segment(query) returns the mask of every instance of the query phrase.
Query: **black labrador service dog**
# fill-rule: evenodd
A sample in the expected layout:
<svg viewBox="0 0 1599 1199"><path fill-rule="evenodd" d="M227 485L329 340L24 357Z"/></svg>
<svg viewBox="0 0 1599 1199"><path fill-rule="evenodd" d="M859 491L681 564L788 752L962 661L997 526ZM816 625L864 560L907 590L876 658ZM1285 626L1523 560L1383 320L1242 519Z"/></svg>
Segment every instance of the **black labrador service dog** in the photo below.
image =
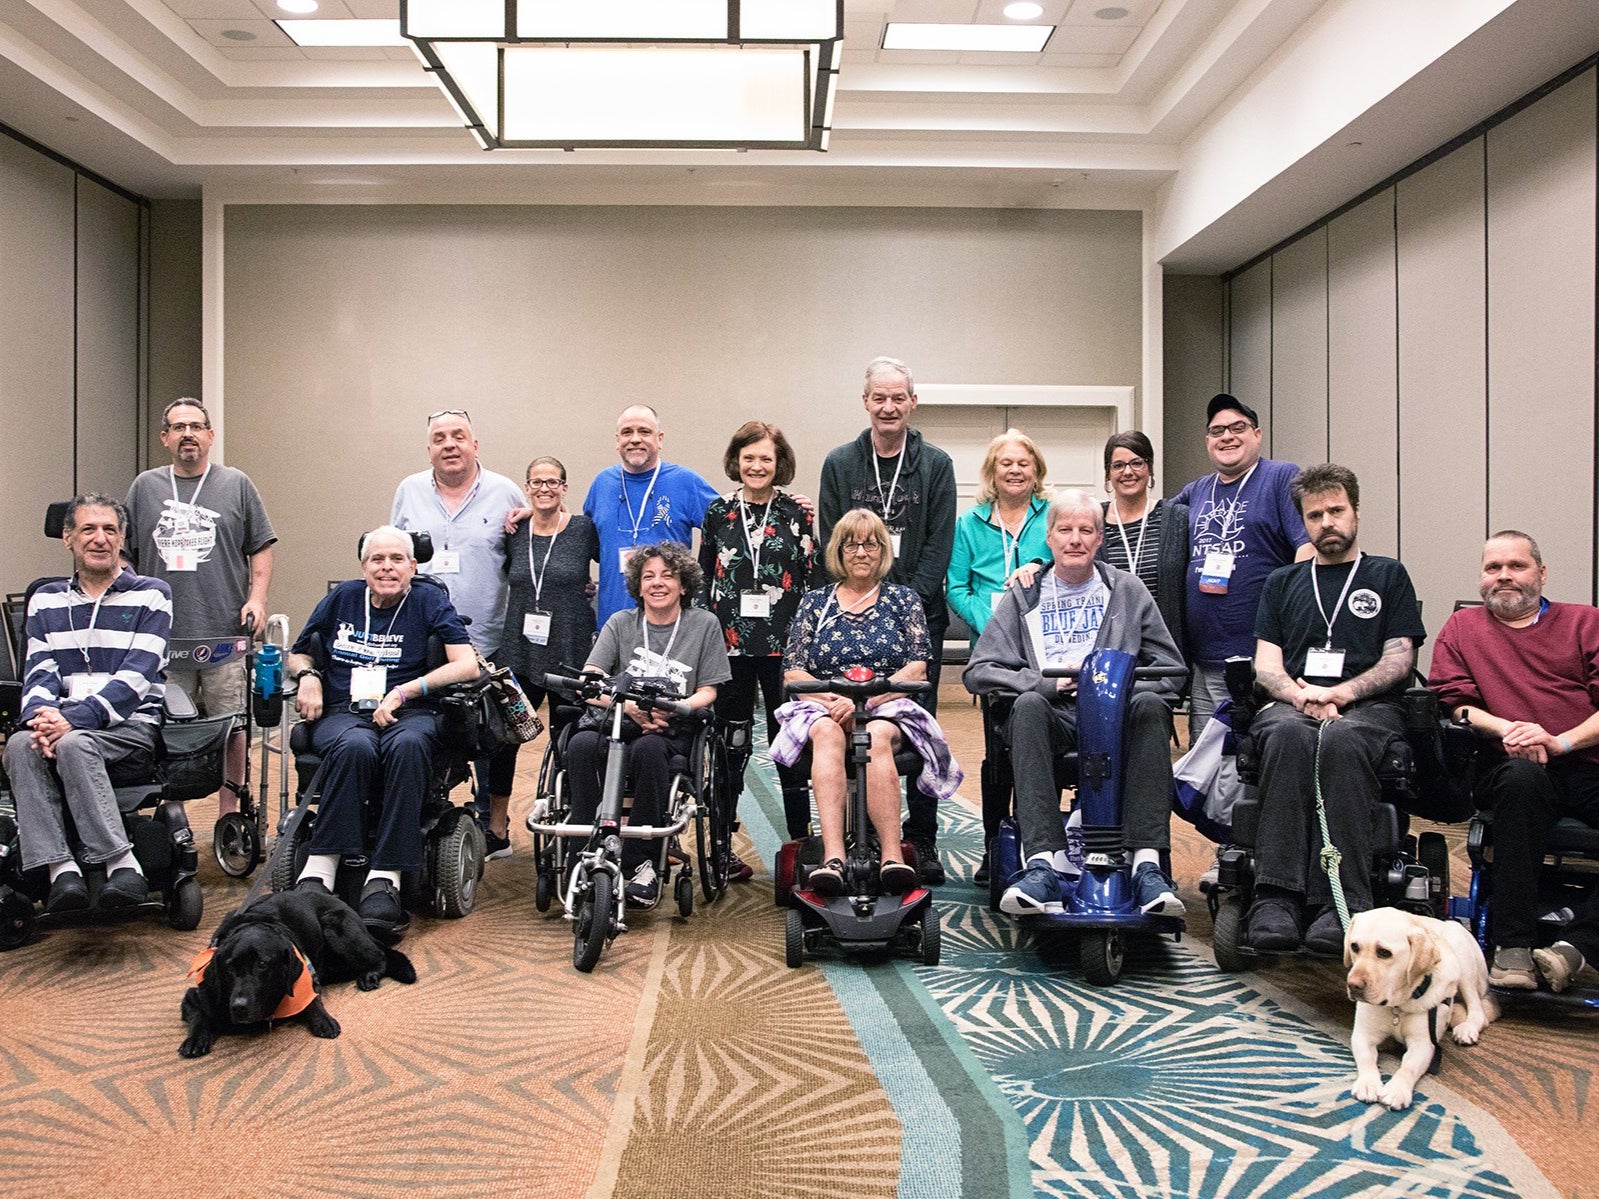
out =
<svg viewBox="0 0 1599 1199"><path fill-rule="evenodd" d="M314 1037L337 1038L341 1026L326 1010L316 988L319 984L354 979L360 991L374 990L385 975L408 985L417 979L413 965L404 954L377 942L354 911L338 897L315 891L293 891L262 896L224 917L208 949L196 956L189 977L197 983L184 994L180 1012L189 1033L178 1050L189 1059L208 1054L218 1033L302 1015Z"/></svg>

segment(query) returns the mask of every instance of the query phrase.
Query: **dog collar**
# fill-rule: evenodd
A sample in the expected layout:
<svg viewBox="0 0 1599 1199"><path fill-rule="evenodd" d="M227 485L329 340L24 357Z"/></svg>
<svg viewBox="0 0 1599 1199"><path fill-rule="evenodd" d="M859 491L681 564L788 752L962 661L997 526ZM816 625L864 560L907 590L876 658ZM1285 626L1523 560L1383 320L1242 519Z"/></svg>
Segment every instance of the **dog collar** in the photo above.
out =
<svg viewBox="0 0 1599 1199"><path fill-rule="evenodd" d="M1412 993L1411 1000L1419 1000L1432 985L1433 977L1429 972L1421 981Z"/></svg>
<svg viewBox="0 0 1599 1199"><path fill-rule="evenodd" d="M269 1018L273 1020L284 1020L299 1014L307 1008L316 997L316 981L313 967L301 950L295 945L294 952L301 964L301 969L294 982L289 993L282 999ZM191 961L187 979L197 986L203 981L206 972L216 953L216 946L212 945L198 952Z"/></svg>

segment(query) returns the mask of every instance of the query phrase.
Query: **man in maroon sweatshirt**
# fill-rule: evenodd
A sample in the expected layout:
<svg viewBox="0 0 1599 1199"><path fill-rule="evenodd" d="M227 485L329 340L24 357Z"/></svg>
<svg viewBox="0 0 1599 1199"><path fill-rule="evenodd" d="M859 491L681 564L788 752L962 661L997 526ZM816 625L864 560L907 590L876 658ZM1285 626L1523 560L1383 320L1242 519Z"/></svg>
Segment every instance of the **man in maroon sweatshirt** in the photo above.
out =
<svg viewBox="0 0 1599 1199"><path fill-rule="evenodd" d="M1553 990L1562 991L1586 962L1599 960L1599 892L1592 896L1551 947L1537 949L1538 877L1548 833L1559 818L1568 816L1599 827L1599 609L1586 605L1551 602L1542 596L1547 574L1537 543L1526 533L1510 529L1490 536L1485 545L1480 580L1483 607L1455 611L1436 640L1429 682L1455 718L1466 720L1489 745L1489 766L1478 774L1477 805L1495 810L1491 982L1507 988L1537 990L1540 975Z"/></svg>

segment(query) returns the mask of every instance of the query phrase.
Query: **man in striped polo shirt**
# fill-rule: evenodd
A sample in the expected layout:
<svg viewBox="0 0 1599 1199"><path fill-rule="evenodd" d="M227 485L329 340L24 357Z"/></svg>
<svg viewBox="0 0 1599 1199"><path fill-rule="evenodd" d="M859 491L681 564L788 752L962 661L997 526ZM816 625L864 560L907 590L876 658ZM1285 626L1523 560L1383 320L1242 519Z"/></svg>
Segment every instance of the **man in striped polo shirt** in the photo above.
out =
<svg viewBox="0 0 1599 1199"><path fill-rule="evenodd" d="M164 581L140 576L121 562L128 517L121 503L101 495L87 493L72 500L66 514L64 540L74 560L74 576L42 585L30 599L26 619L26 661L20 729L5 743L4 762L14 795L25 870L47 866L52 882L45 910L56 913L87 909L90 893L65 831L64 813L70 810L83 865L104 865L107 879L97 901L102 909L130 908L148 899L148 886L123 826L107 768L126 759L154 756L164 699L164 669L172 616L171 591Z"/></svg>

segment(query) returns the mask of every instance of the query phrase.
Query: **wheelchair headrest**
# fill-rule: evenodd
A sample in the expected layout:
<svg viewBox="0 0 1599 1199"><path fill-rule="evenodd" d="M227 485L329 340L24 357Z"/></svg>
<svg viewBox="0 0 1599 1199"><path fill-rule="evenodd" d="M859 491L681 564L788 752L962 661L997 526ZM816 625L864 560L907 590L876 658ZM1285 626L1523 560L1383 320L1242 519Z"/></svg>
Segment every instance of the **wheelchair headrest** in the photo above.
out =
<svg viewBox="0 0 1599 1199"><path fill-rule="evenodd" d="M434 550L430 533L424 530L408 530L408 534L412 542L414 558L419 565L430 561L433 556ZM357 543L357 556L359 562L362 548L370 531L359 536Z"/></svg>
<svg viewBox="0 0 1599 1199"><path fill-rule="evenodd" d="M55 540L60 540L64 536L66 516L71 501L58 501L49 504L46 510L44 522L44 532L46 537Z"/></svg>

